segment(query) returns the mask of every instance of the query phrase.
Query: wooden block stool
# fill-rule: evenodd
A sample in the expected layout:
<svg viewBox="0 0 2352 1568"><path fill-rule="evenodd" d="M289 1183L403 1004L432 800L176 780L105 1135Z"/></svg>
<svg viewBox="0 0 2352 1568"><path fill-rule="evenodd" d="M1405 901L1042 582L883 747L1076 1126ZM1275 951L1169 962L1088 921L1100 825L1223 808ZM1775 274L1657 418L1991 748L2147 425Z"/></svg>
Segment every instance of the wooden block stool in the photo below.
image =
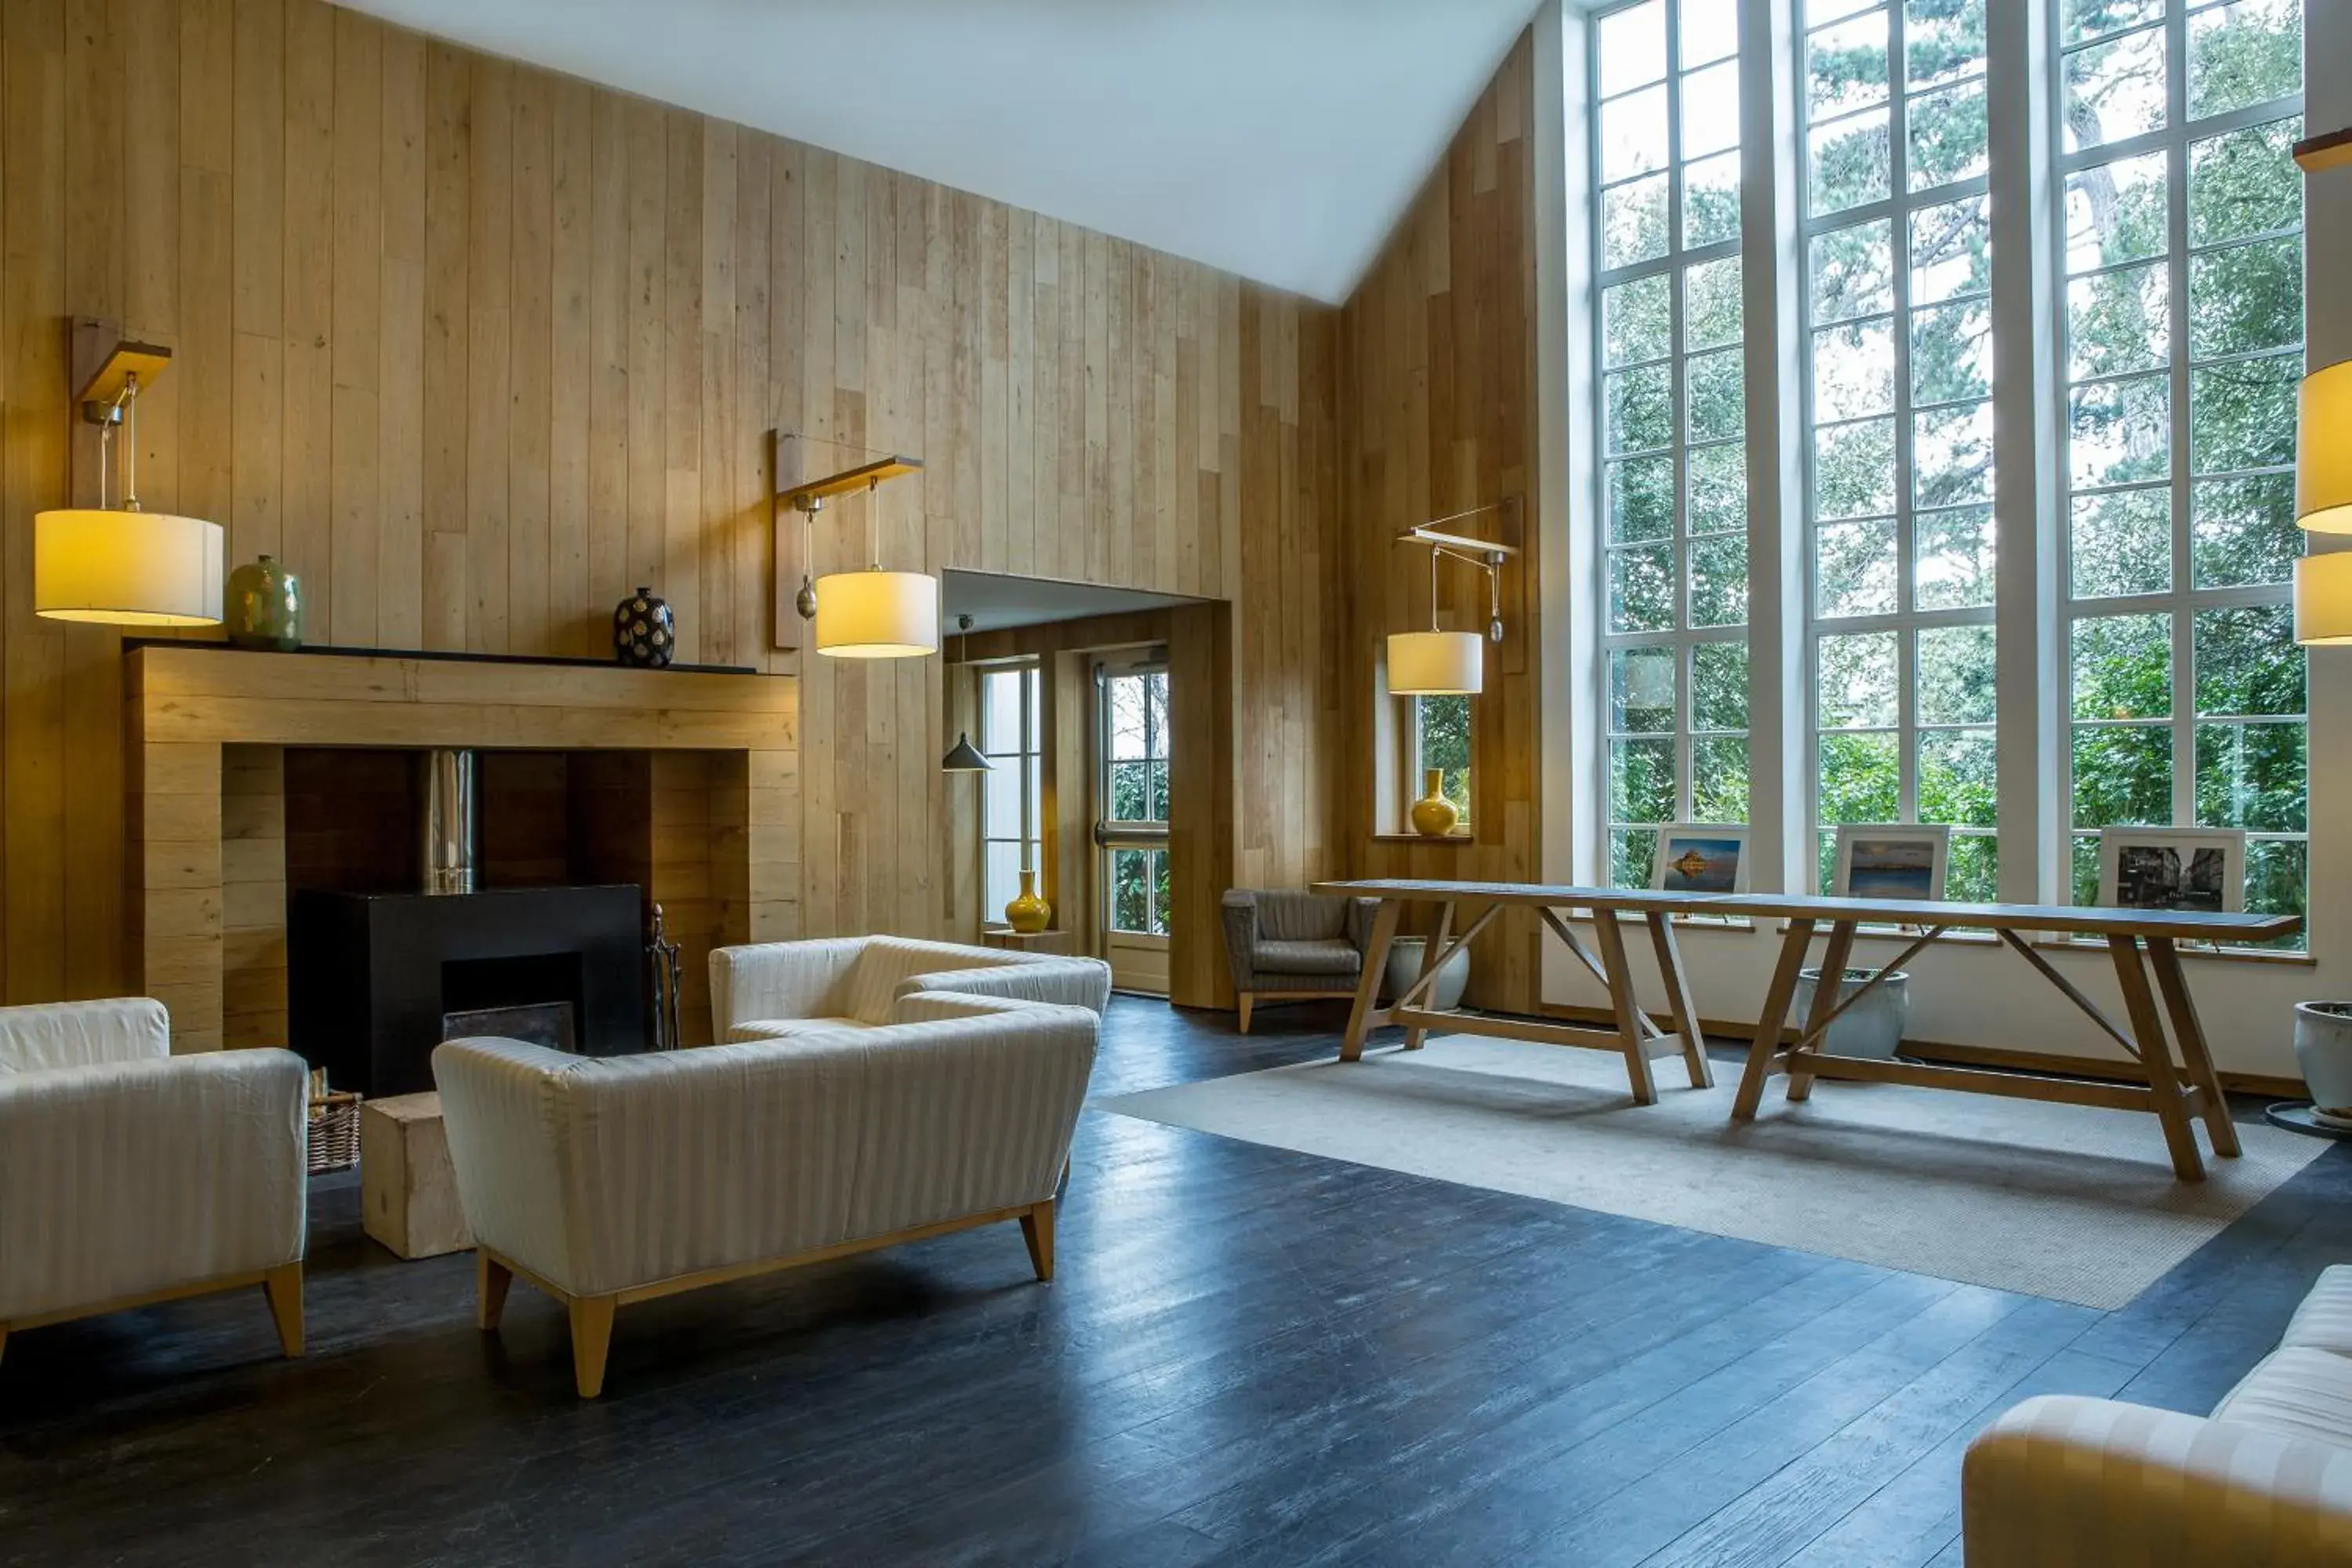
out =
<svg viewBox="0 0 2352 1568"><path fill-rule="evenodd" d="M458 1200L437 1093L426 1092L365 1101L362 1107L361 1159L363 1224L366 1234L404 1259L416 1259L469 1248L473 1244Z"/></svg>

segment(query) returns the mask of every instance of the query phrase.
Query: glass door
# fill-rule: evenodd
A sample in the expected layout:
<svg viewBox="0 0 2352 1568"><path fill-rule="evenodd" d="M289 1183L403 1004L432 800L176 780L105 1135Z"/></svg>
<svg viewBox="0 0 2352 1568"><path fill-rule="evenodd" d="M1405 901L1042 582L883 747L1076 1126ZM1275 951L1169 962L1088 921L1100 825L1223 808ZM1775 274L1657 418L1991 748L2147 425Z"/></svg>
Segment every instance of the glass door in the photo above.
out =
<svg viewBox="0 0 2352 1568"><path fill-rule="evenodd" d="M1116 986L1165 995L1169 978L1168 939L1171 883L1169 849L1169 678L1165 661L1140 661L1097 668L1098 813L1095 834L1100 855L1104 953L1112 965Z"/></svg>

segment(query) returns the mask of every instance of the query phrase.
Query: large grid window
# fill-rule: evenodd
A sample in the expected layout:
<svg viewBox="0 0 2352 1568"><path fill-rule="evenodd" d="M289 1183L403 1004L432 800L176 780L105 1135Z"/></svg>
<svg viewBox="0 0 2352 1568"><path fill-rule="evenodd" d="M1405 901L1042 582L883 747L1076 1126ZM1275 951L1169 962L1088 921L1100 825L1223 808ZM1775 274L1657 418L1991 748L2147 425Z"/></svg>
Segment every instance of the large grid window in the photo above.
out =
<svg viewBox="0 0 2352 1568"><path fill-rule="evenodd" d="M1811 804L1822 888L1829 886L1836 824L1922 822L1952 826L1948 894L1970 900L1997 897L1993 472L1985 0L1808 0L1801 9L1810 591L1813 758Z"/></svg>
<svg viewBox="0 0 2352 1568"><path fill-rule="evenodd" d="M2302 180L2289 153L2300 128L2303 22L2300 0L2065 0L2057 9L2063 210L2060 241L2064 279L2063 370L2067 384L2067 594L2062 647L2066 667L2074 899L2097 900L2097 829L2107 825L2191 825L2247 829L2246 908L2303 913L2307 869L2305 658L2293 640L2288 584L2302 542L2293 517L2295 390L2303 362Z"/></svg>
<svg viewBox="0 0 2352 1568"><path fill-rule="evenodd" d="M980 748L992 768L982 777L983 856L983 912L995 919L1019 892L1019 872L1041 866L1042 728L1040 671L1034 665L986 669L982 672Z"/></svg>
<svg viewBox="0 0 2352 1568"><path fill-rule="evenodd" d="M1601 371L1608 704L1606 854L1613 884L1647 885L1659 825L1681 819L1744 824L1748 818L1748 521L1740 242L1738 33L1736 0L1641 0L1597 18L1593 56L1599 358Z"/></svg>

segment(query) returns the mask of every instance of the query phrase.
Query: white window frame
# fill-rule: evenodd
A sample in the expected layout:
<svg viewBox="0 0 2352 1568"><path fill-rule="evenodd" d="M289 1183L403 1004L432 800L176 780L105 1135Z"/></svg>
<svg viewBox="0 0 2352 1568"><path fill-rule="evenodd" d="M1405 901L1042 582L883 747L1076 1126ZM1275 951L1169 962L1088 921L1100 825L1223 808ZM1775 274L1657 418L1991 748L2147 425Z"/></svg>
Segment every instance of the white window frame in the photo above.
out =
<svg viewBox="0 0 2352 1568"><path fill-rule="evenodd" d="M1682 103L1682 0L1666 0L1664 15L1668 145L1662 169L1667 178L1667 244L1664 255L1612 268L1605 266L1606 230L1601 217L1605 191L1656 176L1651 170L1605 186L1601 184L1602 116L1610 103L1658 85L1649 81L1608 99L1601 97L1600 26L1605 17L1647 2L1626 0L1589 13L1586 21L1588 183L1592 194L1591 349L1598 416L1593 421L1593 457L1600 510L1593 535L1598 554L1599 713L1596 766L1597 881L1608 885L1614 877L1616 839L1621 833L1653 831L1694 819L1696 741L1738 737L1748 742L1752 821L1755 760L1752 710L1748 730L1694 732L1693 649L1703 644L1738 644L1748 649L1752 680L1755 608L1752 594L1745 623L1694 627L1690 612L1689 450L1686 398L1686 279L1692 268L1729 258L1747 268L1747 213L1738 235L1688 249L1684 245L1685 197ZM1662 274L1668 279L1670 336L1666 356L1673 416L1668 447L1639 453L1611 454L1605 401L1609 375L1661 363L1655 358L1612 367L1607 361L1605 299L1612 287ZM1609 479L1613 464L1636 457L1666 457L1673 475L1672 526L1667 541L1673 580L1674 622L1668 629L1619 632L1611 629L1612 562L1622 552L1654 548L1656 541L1620 546L1610 542ZM1615 818L1611 760L1620 741L1661 739L1665 731L1622 731L1612 723L1612 670L1621 651L1671 649L1677 672L1673 739L1676 799L1665 822L1623 823ZM1729 153L1744 161L1752 120L1738 47L1719 59L1702 61L1701 69L1730 62L1742 80L1741 136ZM1756 431L1747 416L1744 375L1742 435L1729 441L1697 443L1703 447L1746 446Z"/></svg>
<svg viewBox="0 0 2352 1568"><path fill-rule="evenodd" d="M2075 902L2073 867L2079 841L2096 845L2099 831L2074 824L2074 738L2078 725L2169 730L2171 740L2171 819L2151 826L2197 827L2197 708L2194 627L2198 612L2242 607L2285 608L2291 605L2292 583L2208 588L2194 585L2193 501L2195 479L2292 474L2293 463L2201 476L2194 471L2190 433L2192 374L2206 365L2276 358L2303 370L2304 345L2202 361L2191 355L2189 286L2191 257L2287 234L2278 229L2200 247L2192 244L2189 207L2189 153L2197 142L2304 115L2305 95L2300 92L2198 120L2189 119L2188 39L2191 17L2221 8L2229 0L2168 0L2162 23L2166 65L2166 123L2157 130L2069 153L2053 138L2051 191L2054 288L2050 327L2060 408L2068 408L2075 384L2069 374L2065 201L2069 180L2079 172L2159 151L2166 153L2167 228L2165 254L2082 274L2161 263L2166 272L2168 343L2164 369L2088 378L2081 385L2163 374L2168 397L2169 459L2164 479L2085 490L2086 495L2161 489L2170 509L2170 582L2165 591L2082 598L2074 595L2071 537L2074 488L2070 453L2071 420L2060 421L2057 614L2047 628L2057 671L2056 746L2061 850L2057 893L2061 902ZM2168 720L2077 721L2073 713L2073 633L2081 621L2152 614L2169 616L2171 712ZM2311 909L2309 671L2306 655L2305 711L2295 715L2214 716L2212 721L2240 725L2299 724L2305 728L2305 827L2301 833L2248 830L2247 843L2292 842L2305 845L2305 908ZM2065 93L2062 5L2051 4L2046 12L2049 94L2053 134L2062 133ZM2305 338L2309 337L2308 268L2305 274ZM2305 16L2324 0L2303 0Z"/></svg>
<svg viewBox="0 0 2352 1568"><path fill-rule="evenodd" d="M1099 805L1095 837L1097 844L1102 891L1101 921L1106 939L1119 943L1165 943L1167 930L1137 931L1117 927L1115 856L1123 850L1148 852L1164 863L1171 848L1169 822L1158 818L1119 819L1109 815L1115 795L1110 778L1113 766L1110 692L1114 679L1158 674L1165 680L1170 674L1167 658L1158 656L1123 662L1106 662L1097 665L1096 726L1098 746L1096 784ZM1164 734L1155 755L1150 730L1151 713L1146 704L1147 759L1159 762L1163 771L1171 765Z"/></svg>
<svg viewBox="0 0 2352 1568"><path fill-rule="evenodd" d="M1923 723L1917 700L1919 633L1955 626L1994 626L1998 658L1998 586L1992 602L1978 606L1923 609L1916 606L1917 530L1921 512L1955 512L1996 505L1999 485L1984 501L1923 510L1916 505L1915 425L1919 413L1983 403L1997 424L1993 386L1980 398L1926 405L1915 402L1912 374L1911 219L1915 213L1981 195L1991 209L1992 140L1989 131L1986 172L1915 192L1908 189L1908 110L1911 100L1982 80L1990 93L1994 46L1989 24L1984 74L1913 91L1908 82L1904 0L1883 0L1888 21L1888 197L1817 216L1811 212L1812 121L1807 108L1809 22L1804 0L1794 0L1798 223L1796 255L1801 335L1798 439L1803 447L1803 713L1801 718L1805 874L1820 892L1823 842L1837 826L1822 820L1820 762L1823 734L1893 734L1896 742L1899 781L1896 822L1919 823L1919 750L1923 732L1984 731L2000 743L1995 723ZM1836 426L1891 417L1895 461L1894 490L1896 608L1894 612L1833 616L1821 614L1816 447L1812 246L1821 236L1877 222L1887 225L1891 311L1885 316L1893 354L1891 410ZM1824 637L1892 632L1896 639L1895 725L1825 729L1821 722L1821 647ZM1954 837L2000 838L1996 826L1950 825ZM1869 13L1865 5L1844 7L1824 28ZM1874 112L1864 108L1820 122L1832 125ZM1836 323L1846 327L1882 319L1874 313ZM1838 519L1833 525L1885 519ZM1990 277L1985 309L1994 310ZM1936 301L1938 309L1965 297Z"/></svg>
<svg viewBox="0 0 2352 1568"><path fill-rule="evenodd" d="M1017 843L1020 865L1042 875L1042 805L1034 764L1042 767L1042 667L1037 660L1025 660L1015 663L983 666L978 668L980 750L990 763L992 776L1011 764L1021 800L1022 837L1019 840L989 833L985 795L988 775L983 775L980 846L982 910L994 915L999 924L1004 904L987 885L991 845ZM1020 734L1014 750L996 750L1000 738L991 733L986 687L989 678L1018 674Z"/></svg>

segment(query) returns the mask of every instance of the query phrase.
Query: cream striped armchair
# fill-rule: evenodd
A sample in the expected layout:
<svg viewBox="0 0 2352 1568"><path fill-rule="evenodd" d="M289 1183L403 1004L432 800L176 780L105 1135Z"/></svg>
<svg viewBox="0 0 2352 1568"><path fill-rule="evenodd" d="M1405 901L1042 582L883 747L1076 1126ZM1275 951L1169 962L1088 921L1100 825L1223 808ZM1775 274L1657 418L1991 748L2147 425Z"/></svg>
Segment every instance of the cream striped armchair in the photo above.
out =
<svg viewBox="0 0 2352 1568"><path fill-rule="evenodd" d="M1969 1568L2305 1568L2352 1563L2352 1266L2326 1269L2279 1343L2206 1417L2102 1399L2054 1395L2032 1398L2003 1415L1971 1443L1963 1469L1964 1557Z"/></svg>
<svg viewBox="0 0 2352 1568"><path fill-rule="evenodd" d="M121 999L0 1008L0 1351L13 1331L210 1291L261 1286L286 1355L300 1354L307 1185L307 1070L299 1057L272 1048L172 1056L166 1009L152 998Z"/></svg>

